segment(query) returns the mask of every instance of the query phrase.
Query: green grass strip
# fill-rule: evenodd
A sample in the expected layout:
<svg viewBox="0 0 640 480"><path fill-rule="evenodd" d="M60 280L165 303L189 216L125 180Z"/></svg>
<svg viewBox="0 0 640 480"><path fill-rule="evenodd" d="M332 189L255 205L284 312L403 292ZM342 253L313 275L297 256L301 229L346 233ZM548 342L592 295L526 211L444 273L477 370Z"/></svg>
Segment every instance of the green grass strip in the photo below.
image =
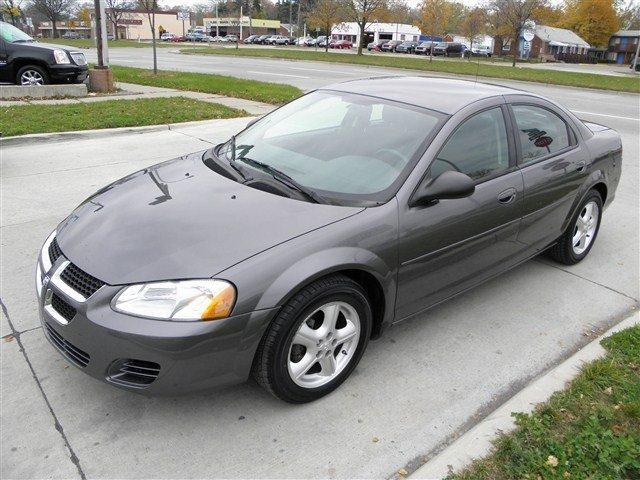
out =
<svg viewBox="0 0 640 480"><path fill-rule="evenodd" d="M451 480L562 479L640 479L640 326L636 326L604 339L603 344L608 351L606 356L585 366L580 375L564 390L553 395L549 401L541 405L531 414L515 414L517 428L513 433L502 436L495 442L494 451L488 458L478 461L465 471L448 477Z"/></svg>
<svg viewBox="0 0 640 480"><path fill-rule="evenodd" d="M414 56L399 57L382 54L359 55L318 51L307 51L299 49L243 48L239 49L229 48L194 49L183 48L181 53L204 55L220 55L317 61L406 69L440 73L465 75L487 77L559 85L637 93L640 93L640 77L629 74L629 77L560 71L545 69L503 66L464 60L438 60L430 61L426 58L418 58Z"/></svg>
<svg viewBox="0 0 640 480"><path fill-rule="evenodd" d="M0 132L2 136L14 136L28 134L139 126L152 125L211 119L219 119L246 116L246 112L217 104L180 97L127 100L109 100L84 103L49 105L36 104L0 107Z"/></svg>
<svg viewBox="0 0 640 480"><path fill-rule="evenodd" d="M235 77L189 72L159 71L157 75L153 74L152 70L129 67L112 66L116 81L130 83L188 91L192 91L223 95L231 97L247 99L270 104L281 104L292 100L303 94L298 88L288 85L241 79Z"/></svg>

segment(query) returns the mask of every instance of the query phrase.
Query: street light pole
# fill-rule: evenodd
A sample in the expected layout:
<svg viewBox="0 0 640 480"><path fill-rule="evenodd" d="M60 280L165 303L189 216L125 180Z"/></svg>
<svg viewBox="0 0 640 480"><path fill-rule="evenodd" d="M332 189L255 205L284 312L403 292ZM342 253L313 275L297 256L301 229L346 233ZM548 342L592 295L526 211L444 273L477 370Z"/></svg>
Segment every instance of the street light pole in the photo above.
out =
<svg viewBox="0 0 640 480"><path fill-rule="evenodd" d="M96 41L98 61L98 65L89 71L89 81L91 90L97 92L106 92L113 91L114 87L113 74L109 67L107 37L105 15L104 0L94 0Z"/></svg>

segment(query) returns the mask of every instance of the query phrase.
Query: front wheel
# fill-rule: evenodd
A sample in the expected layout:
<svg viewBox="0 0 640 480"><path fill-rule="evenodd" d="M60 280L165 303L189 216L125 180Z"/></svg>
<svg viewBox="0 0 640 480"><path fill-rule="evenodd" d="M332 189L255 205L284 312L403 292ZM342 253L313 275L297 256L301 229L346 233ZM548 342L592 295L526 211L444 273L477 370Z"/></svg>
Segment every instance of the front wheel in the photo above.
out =
<svg viewBox="0 0 640 480"><path fill-rule="evenodd" d="M291 403L303 403L315 400L333 391L349 376L358 363L368 343L372 326L372 313L369 300L365 292L359 284L344 275L334 275L319 280L309 285L296 294L281 310L263 337L255 357L252 372L257 382L276 397Z"/></svg>
<svg viewBox="0 0 640 480"><path fill-rule="evenodd" d="M572 265L578 263L586 257L593 245L599 230L602 215L603 203L601 195L595 190L591 190L581 204L571 221L568 228L556 244L549 249L548 253L554 260L567 265Z"/></svg>
<svg viewBox="0 0 640 480"><path fill-rule="evenodd" d="M28 65L19 69L16 76L16 83L23 86L40 85L44 85L49 83L49 78L45 70L38 66L32 65Z"/></svg>

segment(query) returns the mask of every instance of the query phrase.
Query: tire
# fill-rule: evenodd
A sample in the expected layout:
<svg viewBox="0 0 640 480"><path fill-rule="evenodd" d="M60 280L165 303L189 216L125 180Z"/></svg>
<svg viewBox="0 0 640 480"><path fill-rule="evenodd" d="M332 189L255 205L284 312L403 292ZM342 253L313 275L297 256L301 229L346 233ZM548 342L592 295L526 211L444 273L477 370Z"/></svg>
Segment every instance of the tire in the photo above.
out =
<svg viewBox="0 0 640 480"><path fill-rule="evenodd" d="M17 85L45 85L50 83L48 74L47 74L46 70L39 66L33 65L26 65L19 69L16 75L16 79L15 80ZM32 78L34 82L39 80L39 83L23 83L27 76L28 77Z"/></svg>
<svg viewBox="0 0 640 480"><path fill-rule="evenodd" d="M341 385L356 367L367 346L372 326L372 311L368 297L360 285L344 275L333 275L318 280L302 289L287 302L275 318L262 338L253 362L252 375L261 386L278 398L290 403L305 403L318 399L334 390ZM332 315L326 316L325 312L339 312L334 316L336 328L331 330L329 326ZM350 334L354 335L342 343L336 343ZM295 342L301 338L309 347Z"/></svg>
<svg viewBox="0 0 640 480"><path fill-rule="evenodd" d="M549 256L557 262L567 265L573 265L578 263L584 259L594 245L600 227L603 208L603 203L601 195L595 190L590 190L582 202L572 218L568 228L556 243L548 251ZM597 209L596 213L592 210L590 215L588 211L590 206L593 209L594 205ZM594 224L590 224L591 220L584 221L589 214ZM580 239L576 245L576 240L580 235ZM582 228L582 235L577 231Z"/></svg>

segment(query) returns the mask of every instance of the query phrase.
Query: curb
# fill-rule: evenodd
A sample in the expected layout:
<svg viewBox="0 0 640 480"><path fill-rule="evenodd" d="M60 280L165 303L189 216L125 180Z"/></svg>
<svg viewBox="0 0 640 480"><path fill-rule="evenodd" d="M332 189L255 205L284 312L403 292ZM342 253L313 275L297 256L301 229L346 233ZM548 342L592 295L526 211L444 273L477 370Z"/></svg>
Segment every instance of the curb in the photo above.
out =
<svg viewBox="0 0 640 480"><path fill-rule="evenodd" d="M255 116L250 115L245 117L237 117L225 119L216 119L195 121L171 124L164 124L134 127L125 127L76 131L33 134L0 138L0 147L19 146L26 144L45 143L49 142L62 141L94 139L117 135L123 135L137 133L144 133L167 130L175 130L184 127L203 125L224 120L233 120L244 118L248 121Z"/></svg>
<svg viewBox="0 0 640 480"><path fill-rule="evenodd" d="M410 475L410 479L442 479L453 471L458 472L474 461L491 453L493 442L499 434L507 433L515 429L515 423L511 413L516 412L531 413L537 404L547 401L554 392L564 389L566 384L579 374L584 364L603 357L607 351L599 344L603 339L621 330L640 324L640 314L636 308L623 320L603 334L579 350L570 357L531 383L499 407L483 420Z"/></svg>

